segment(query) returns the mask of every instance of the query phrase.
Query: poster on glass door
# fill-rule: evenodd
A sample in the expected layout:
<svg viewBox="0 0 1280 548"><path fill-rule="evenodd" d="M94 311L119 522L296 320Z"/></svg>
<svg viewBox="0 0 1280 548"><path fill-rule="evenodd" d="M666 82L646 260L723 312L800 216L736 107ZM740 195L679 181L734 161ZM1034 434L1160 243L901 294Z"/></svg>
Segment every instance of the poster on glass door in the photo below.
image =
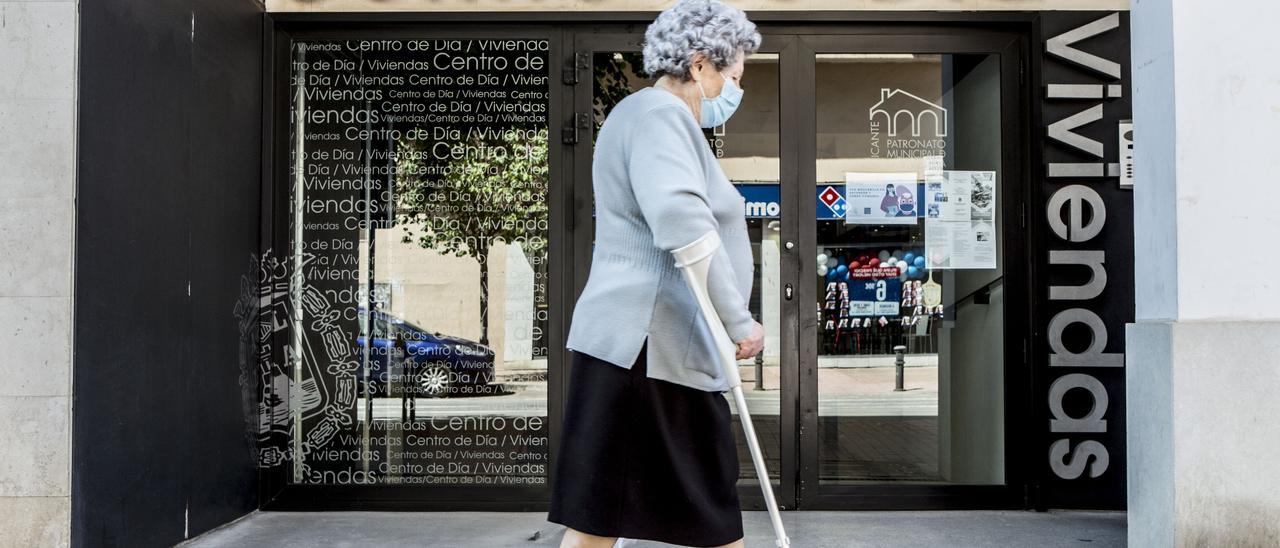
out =
<svg viewBox="0 0 1280 548"><path fill-rule="evenodd" d="M896 277L878 279L872 278L850 279L849 284L849 316L859 317L870 316L898 316L900 312L900 306L902 290L902 280Z"/></svg>
<svg viewBox="0 0 1280 548"><path fill-rule="evenodd" d="M996 268L995 216L996 177L994 171L943 171L940 178L927 177L924 189L925 245L929 268L946 269L991 269Z"/></svg>
<svg viewBox="0 0 1280 548"><path fill-rule="evenodd" d="M873 224L877 225L892 224L905 225L916 224L918 216L917 177L915 172L888 173L866 172L845 172L845 224Z"/></svg>

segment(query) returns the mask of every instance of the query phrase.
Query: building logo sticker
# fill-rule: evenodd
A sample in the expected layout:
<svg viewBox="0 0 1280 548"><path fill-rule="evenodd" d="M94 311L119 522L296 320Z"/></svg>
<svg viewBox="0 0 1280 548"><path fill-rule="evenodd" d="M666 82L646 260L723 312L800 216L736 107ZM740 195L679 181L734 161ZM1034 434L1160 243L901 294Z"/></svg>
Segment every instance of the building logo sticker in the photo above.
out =
<svg viewBox="0 0 1280 548"><path fill-rule="evenodd" d="M880 88L880 100L868 109L870 137L870 152L872 157L914 157L940 155L945 148L945 139L948 135L948 113L946 108L899 88Z"/></svg>

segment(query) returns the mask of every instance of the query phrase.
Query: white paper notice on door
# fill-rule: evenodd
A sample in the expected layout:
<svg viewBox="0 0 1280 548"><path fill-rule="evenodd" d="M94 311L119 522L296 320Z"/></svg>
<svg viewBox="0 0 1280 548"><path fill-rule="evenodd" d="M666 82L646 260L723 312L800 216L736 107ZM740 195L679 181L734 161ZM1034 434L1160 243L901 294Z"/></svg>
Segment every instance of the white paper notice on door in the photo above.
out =
<svg viewBox="0 0 1280 548"><path fill-rule="evenodd" d="M996 269L996 177L994 171L944 171L941 182L926 182L925 199L925 248L929 268L944 269Z"/></svg>

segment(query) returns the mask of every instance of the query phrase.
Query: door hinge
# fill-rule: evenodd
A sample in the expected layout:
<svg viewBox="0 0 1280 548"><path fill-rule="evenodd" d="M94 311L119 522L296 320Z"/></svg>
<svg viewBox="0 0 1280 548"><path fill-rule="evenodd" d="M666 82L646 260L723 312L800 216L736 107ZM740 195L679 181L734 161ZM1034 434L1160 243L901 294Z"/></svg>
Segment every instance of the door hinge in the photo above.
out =
<svg viewBox="0 0 1280 548"><path fill-rule="evenodd" d="M585 113L574 113L572 117L567 121L562 128L562 142L565 144L577 144L579 141L579 132L589 130L591 119L589 114Z"/></svg>
<svg viewBox="0 0 1280 548"><path fill-rule="evenodd" d="M1025 202L1020 204L1020 227L1024 229L1027 227L1027 207Z"/></svg>
<svg viewBox="0 0 1280 548"><path fill-rule="evenodd" d="M1019 85L1025 85L1025 63L1019 63Z"/></svg>
<svg viewBox="0 0 1280 548"><path fill-rule="evenodd" d="M580 82L579 72L590 68L590 57L589 52L575 52L573 56L565 66L562 71L562 80L565 85L575 85Z"/></svg>

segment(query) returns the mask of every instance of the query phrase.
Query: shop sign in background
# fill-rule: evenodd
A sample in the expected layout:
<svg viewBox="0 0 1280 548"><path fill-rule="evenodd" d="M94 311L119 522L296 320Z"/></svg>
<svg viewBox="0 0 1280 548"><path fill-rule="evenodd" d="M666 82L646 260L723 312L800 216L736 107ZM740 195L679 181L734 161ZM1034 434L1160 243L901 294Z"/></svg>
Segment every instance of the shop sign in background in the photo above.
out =
<svg viewBox="0 0 1280 548"><path fill-rule="evenodd" d="M862 277L856 269L849 279L850 316L878 316L895 317L899 315L901 298L902 280L897 276L896 269L887 269L895 271L883 277Z"/></svg>

